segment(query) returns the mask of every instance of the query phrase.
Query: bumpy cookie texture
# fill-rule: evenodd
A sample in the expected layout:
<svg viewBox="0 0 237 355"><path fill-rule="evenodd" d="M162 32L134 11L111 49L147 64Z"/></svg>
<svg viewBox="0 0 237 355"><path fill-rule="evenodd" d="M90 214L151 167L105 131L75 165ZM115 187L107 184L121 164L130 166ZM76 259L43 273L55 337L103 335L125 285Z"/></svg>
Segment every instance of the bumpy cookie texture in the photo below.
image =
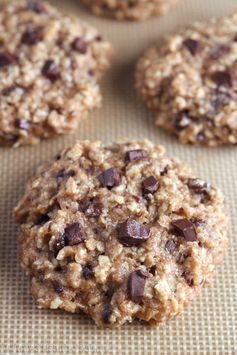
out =
<svg viewBox="0 0 237 355"><path fill-rule="evenodd" d="M7 3L0 13L0 144L17 146L24 144L32 144L38 142L42 138L47 138L57 134L69 133L76 129L78 122L92 109L100 106L101 98L100 90L97 81L108 67L111 55L111 48L109 43L102 40L97 30L84 23L80 19L64 15L47 3L39 1L15 1Z"/></svg>
<svg viewBox="0 0 237 355"><path fill-rule="evenodd" d="M211 146L222 144L237 144L237 11L232 16L214 19L207 23L197 23L191 26L165 38L163 42L148 50L139 61L136 70L136 87L146 103L154 111L157 124L178 137L181 143L204 144Z"/></svg>
<svg viewBox="0 0 237 355"><path fill-rule="evenodd" d="M111 17L115 18L119 20L126 20L124 19L133 20L144 20L152 16L164 15L167 12L177 3L177 0L122 0L116 0L112 1L108 0L83 0L84 3L90 7L93 12L97 15L102 15L107 17Z"/></svg>
<svg viewBox="0 0 237 355"><path fill-rule="evenodd" d="M116 327L136 318L152 324L157 324L177 315L211 278L216 264L220 262L227 245L227 220L223 206L223 198L219 190L195 176L189 168L176 159L170 159L165 156L163 147L154 145L148 141L123 142L105 146L100 142L83 141L66 150L50 165L39 171L37 175L28 185L25 195L15 209L15 215L21 225L20 248L21 264L32 280L32 293L39 307L55 309L60 308L72 313L82 311L89 315L99 327Z"/></svg>

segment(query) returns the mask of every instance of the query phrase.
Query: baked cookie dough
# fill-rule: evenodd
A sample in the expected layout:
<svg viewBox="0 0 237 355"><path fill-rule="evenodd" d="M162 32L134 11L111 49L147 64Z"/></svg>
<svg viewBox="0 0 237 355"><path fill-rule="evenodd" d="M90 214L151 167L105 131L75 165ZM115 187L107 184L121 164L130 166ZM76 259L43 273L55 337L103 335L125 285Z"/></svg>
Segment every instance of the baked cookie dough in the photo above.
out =
<svg viewBox="0 0 237 355"><path fill-rule="evenodd" d="M142 96L148 107L154 111L156 124L178 137L181 143L204 144L212 146L223 144L237 144L237 11L230 16L212 20L206 23L196 23L174 34L167 37L159 44L148 50L139 61L136 70L136 88Z"/></svg>
<svg viewBox="0 0 237 355"><path fill-rule="evenodd" d="M97 30L84 23L80 19L64 15L47 3L39 1L13 1L5 5L0 13L0 144L18 146L24 144L32 144L37 142L42 138L46 138L59 134L66 134L75 130L80 120L92 109L100 106L101 98L100 90L97 81L108 67L111 55L111 47L109 43L102 40Z"/></svg>
<svg viewBox="0 0 237 355"><path fill-rule="evenodd" d="M115 18L119 20L126 20L124 19L133 20L144 20L150 17L155 16L163 15L167 12L176 4L178 0L123 0L116 0L112 1L108 0L82 0L96 15L102 15L107 17L111 17Z"/></svg>
<svg viewBox="0 0 237 355"><path fill-rule="evenodd" d="M99 327L117 327L136 318L155 325L177 315L210 280L216 264L220 262L227 245L227 221L222 195L219 190L194 175L190 169L177 159L166 157L162 146L155 146L149 141L120 142L106 147L100 142L82 141L63 151L54 162L39 171L35 178L29 183L25 194L15 209L16 218L21 225L20 246L20 258L23 267L31 278L33 295L40 308L62 309L72 313L82 311L89 315Z"/></svg>

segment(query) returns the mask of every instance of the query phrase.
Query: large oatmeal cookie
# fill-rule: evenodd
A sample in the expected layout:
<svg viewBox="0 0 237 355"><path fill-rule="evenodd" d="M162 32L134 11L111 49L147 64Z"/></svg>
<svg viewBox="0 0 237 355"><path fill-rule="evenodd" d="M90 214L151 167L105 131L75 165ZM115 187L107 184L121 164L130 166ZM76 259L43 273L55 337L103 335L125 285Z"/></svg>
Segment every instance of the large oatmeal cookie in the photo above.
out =
<svg viewBox="0 0 237 355"><path fill-rule="evenodd" d="M149 49L138 62L136 73L136 87L149 108L154 111L156 123L169 132L176 135L182 143L205 144L211 146L222 144L237 144L237 11L230 16L212 20L206 23L196 23L165 38L163 42Z"/></svg>
<svg viewBox="0 0 237 355"><path fill-rule="evenodd" d="M37 175L28 185L25 195L21 200L15 210L16 217L21 225L20 248L20 256L22 265L31 278L33 295L39 307L55 309L59 308L71 312L85 311L100 327L114 327L136 318L152 324L160 323L178 314L211 278L216 264L220 262L227 245L227 220L223 206L223 198L219 190L195 176L190 169L177 159L165 157L163 147L154 145L148 141L137 141L117 143L106 147L100 142L83 141L62 152L54 162L39 171Z"/></svg>
<svg viewBox="0 0 237 355"><path fill-rule="evenodd" d="M109 65L111 54L111 47L109 43L102 40L97 30L84 23L80 19L64 15L47 3L39 1L14 1L6 4L0 12L0 144L19 146L17 145L37 143L41 138L47 138L57 134L69 133L76 129L79 121L92 109L99 106L101 101L101 95L97 81Z"/></svg>
<svg viewBox="0 0 237 355"><path fill-rule="evenodd" d="M108 0L82 0L96 15L100 15L108 17L112 17L122 21L126 19L131 20L144 20L150 17L155 16L163 15L167 12L176 4L178 0L123 0L116 0L112 1Z"/></svg>

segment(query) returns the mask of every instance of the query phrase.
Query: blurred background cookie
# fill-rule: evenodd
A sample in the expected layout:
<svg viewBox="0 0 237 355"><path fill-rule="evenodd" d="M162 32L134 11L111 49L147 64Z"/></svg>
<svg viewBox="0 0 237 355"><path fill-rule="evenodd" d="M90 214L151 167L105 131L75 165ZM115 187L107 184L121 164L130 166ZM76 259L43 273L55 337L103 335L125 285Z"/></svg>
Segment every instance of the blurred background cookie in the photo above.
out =
<svg viewBox="0 0 237 355"><path fill-rule="evenodd" d="M150 17L155 16L163 15L167 12L176 4L178 0L112 0L82 0L92 10L94 14L108 17L112 17L121 20L144 20Z"/></svg>
<svg viewBox="0 0 237 355"><path fill-rule="evenodd" d="M32 144L37 142L42 138L46 138L59 134L69 133L75 130L80 120L92 109L100 106L101 96L98 81L109 65L111 54L111 47L109 43L103 40L96 29L74 17L64 15L47 3L39 1L14 1L7 3L0 13L0 144L18 146L24 144Z"/></svg>
<svg viewBox="0 0 237 355"><path fill-rule="evenodd" d="M208 22L196 23L169 36L146 52L137 64L136 73L136 88L143 98L148 107L154 112L156 124L178 137L181 143L204 144L211 146L222 144L237 144L237 11L230 16L214 19Z"/></svg>

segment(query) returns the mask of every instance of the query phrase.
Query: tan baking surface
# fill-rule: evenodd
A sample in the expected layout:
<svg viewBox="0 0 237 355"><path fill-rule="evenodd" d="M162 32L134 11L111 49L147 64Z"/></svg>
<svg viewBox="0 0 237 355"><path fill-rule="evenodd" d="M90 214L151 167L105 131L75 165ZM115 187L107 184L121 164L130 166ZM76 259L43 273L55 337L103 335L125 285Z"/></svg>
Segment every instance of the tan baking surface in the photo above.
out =
<svg viewBox="0 0 237 355"><path fill-rule="evenodd" d="M44 142L37 146L17 149L0 148L0 179L1 183L0 196L0 305L1 318L0 333L0 354L117 354L121 355L128 354L237 354L237 216L236 212L237 194L237 147L228 147L213 149L182 146L153 125L152 118L134 92L132 81L135 60L152 42L165 33L173 31L177 26L195 20L228 13L237 6L237 0L180 0L180 4L165 17L140 23L119 23L112 20L98 19L82 8L76 0L56 0L51 2L65 10L82 16L98 27L101 31L114 44L115 52L112 68L103 82L104 105L102 109L92 113L80 126L75 136L64 137ZM224 192L231 215L230 234L229 232L230 246L223 265L218 268L212 286L204 290L201 296L178 318L158 328L149 328L137 322L131 325L126 325L116 330L98 330L86 316L68 314L58 311L37 310L30 295L28 280L20 269L17 258L17 237L18 231L12 217L12 209L23 192L26 180L32 175L38 165L54 156L60 149L79 139L99 139L108 142L122 136L142 138L147 137L159 144L164 144L170 154L175 155L190 162L200 176L218 184Z"/></svg>

